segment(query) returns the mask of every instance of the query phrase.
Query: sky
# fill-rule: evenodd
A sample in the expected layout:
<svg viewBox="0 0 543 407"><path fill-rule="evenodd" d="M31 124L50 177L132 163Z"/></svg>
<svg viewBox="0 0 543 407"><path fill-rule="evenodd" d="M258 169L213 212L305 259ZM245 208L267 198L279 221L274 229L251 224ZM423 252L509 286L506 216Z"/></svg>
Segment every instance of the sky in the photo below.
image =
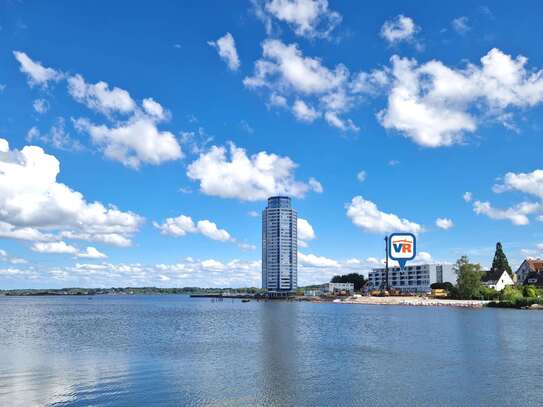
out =
<svg viewBox="0 0 543 407"><path fill-rule="evenodd" d="M299 285L322 283L337 273L366 272L382 263L386 234L406 231L417 235L418 262L453 262L463 254L488 268L497 241L501 241L514 269L527 257L543 256L543 163L542 159L543 51L538 40L543 33L539 18L543 5L520 1L516 8L504 1L478 4L469 0L445 3L384 1L378 3L313 0L192 1L114 2L49 2L5 0L0 5L0 289L116 286L219 287L261 286L261 212L269 195L290 195L299 217Z"/></svg>

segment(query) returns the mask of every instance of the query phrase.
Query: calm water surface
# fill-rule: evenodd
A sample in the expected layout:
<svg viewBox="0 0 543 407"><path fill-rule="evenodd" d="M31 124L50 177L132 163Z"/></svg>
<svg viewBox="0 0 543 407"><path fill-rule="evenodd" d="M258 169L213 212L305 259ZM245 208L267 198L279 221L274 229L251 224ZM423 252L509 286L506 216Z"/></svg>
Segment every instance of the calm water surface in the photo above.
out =
<svg viewBox="0 0 543 407"><path fill-rule="evenodd" d="M356 406L540 406L543 402L543 312L487 309L483 310L274 302L268 303L192 299L182 296L147 296L119 297L103 296L90 299L86 297L0 298L0 406Z"/></svg>

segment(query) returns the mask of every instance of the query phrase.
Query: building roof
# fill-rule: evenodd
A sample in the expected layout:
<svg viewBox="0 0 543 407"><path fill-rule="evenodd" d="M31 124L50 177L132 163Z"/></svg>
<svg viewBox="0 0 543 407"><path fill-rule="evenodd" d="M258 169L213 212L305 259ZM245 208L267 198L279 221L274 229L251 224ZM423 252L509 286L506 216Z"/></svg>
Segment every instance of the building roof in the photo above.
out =
<svg viewBox="0 0 543 407"><path fill-rule="evenodd" d="M530 270L536 272L543 271L543 259L526 259L524 262L526 263Z"/></svg>
<svg viewBox="0 0 543 407"><path fill-rule="evenodd" d="M483 271L483 275L481 279L481 281L485 283L492 282L497 282L503 274L506 271L498 271L490 270L488 271Z"/></svg>

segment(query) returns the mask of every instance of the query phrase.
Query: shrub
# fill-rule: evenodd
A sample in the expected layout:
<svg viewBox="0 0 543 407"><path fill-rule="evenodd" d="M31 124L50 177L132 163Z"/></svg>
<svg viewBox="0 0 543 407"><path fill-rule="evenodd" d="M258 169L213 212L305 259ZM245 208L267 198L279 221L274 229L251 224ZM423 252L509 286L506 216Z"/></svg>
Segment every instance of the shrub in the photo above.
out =
<svg viewBox="0 0 543 407"><path fill-rule="evenodd" d="M523 289L523 296L526 297L530 298L534 298L538 296L538 293L536 287L529 285L530 286L525 286Z"/></svg>

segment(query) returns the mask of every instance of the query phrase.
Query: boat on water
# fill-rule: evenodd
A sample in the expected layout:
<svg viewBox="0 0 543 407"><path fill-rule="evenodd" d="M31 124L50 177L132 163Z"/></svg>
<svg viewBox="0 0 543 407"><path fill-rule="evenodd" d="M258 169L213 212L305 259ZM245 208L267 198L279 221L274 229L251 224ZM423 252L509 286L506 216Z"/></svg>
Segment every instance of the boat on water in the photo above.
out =
<svg viewBox="0 0 543 407"><path fill-rule="evenodd" d="M250 302L250 299L242 299L242 302L245 303Z"/></svg>

